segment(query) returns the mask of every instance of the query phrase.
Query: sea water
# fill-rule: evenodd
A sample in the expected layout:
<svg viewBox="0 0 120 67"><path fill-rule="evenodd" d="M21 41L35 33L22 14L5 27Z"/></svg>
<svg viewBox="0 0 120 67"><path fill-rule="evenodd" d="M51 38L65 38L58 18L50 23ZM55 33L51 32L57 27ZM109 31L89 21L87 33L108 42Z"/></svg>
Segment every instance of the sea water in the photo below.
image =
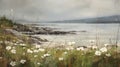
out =
<svg viewBox="0 0 120 67"><path fill-rule="evenodd" d="M40 37L43 38L48 39L49 43L49 44L56 43L58 44L63 43L72 42L76 42L76 45L83 46L90 45L90 41L94 41L93 40L97 42L96 44L101 45L106 44L104 43L115 44L118 39L120 39L119 35L117 34L120 34L120 33L118 33L119 24L117 23L98 23L100 24L94 23L76 23L72 22L74 23L37 23L36 26L39 27L49 27L55 29L53 30L64 31L76 31L76 34L59 35L35 35Z"/></svg>

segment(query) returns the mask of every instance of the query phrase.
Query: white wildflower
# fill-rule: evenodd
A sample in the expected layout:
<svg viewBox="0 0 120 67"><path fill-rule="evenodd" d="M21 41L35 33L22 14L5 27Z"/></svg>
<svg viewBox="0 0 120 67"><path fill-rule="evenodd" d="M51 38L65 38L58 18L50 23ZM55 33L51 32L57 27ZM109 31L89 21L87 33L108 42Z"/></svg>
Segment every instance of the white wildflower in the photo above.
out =
<svg viewBox="0 0 120 67"><path fill-rule="evenodd" d="M95 45L93 46L92 47L93 50L99 48Z"/></svg>
<svg viewBox="0 0 120 67"><path fill-rule="evenodd" d="M104 47L99 50L102 52L107 52L107 48L105 47Z"/></svg>
<svg viewBox="0 0 120 67"><path fill-rule="evenodd" d="M64 52L64 54L67 54L67 52Z"/></svg>
<svg viewBox="0 0 120 67"><path fill-rule="evenodd" d="M12 47L14 49L17 47Z"/></svg>
<svg viewBox="0 0 120 67"><path fill-rule="evenodd" d="M46 56L50 56L50 54L46 54Z"/></svg>
<svg viewBox="0 0 120 67"><path fill-rule="evenodd" d="M44 54L43 56L40 57L43 58L44 58Z"/></svg>
<svg viewBox="0 0 120 67"><path fill-rule="evenodd" d="M34 55L35 58L39 56L38 55Z"/></svg>
<svg viewBox="0 0 120 67"><path fill-rule="evenodd" d="M68 42L68 45L72 46L73 44L74 46L75 42Z"/></svg>
<svg viewBox="0 0 120 67"><path fill-rule="evenodd" d="M12 48L11 53L16 54L16 50L14 48L13 50Z"/></svg>
<svg viewBox="0 0 120 67"><path fill-rule="evenodd" d="M66 50L70 50L70 48L66 48Z"/></svg>
<svg viewBox="0 0 120 67"><path fill-rule="evenodd" d="M67 47L66 50L73 50L75 48L71 47Z"/></svg>
<svg viewBox="0 0 120 67"><path fill-rule="evenodd" d="M45 54L42 56L46 57L50 56L50 54L46 53L48 54Z"/></svg>
<svg viewBox="0 0 120 67"><path fill-rule="evenodd" d="M15 61L11 61L10 64L11 66L15 66L16 64L16 62Z"/></svg>
<svg viewBox="0 0 120 67"><path fill-rule="evenodd" d="M10 50L12 47L11 46L7 46L6 49L6 50Z"/></svg>
<svg viewBox="0 0 120 67"><path fill-rule="evenodd" d="M26 49L26 47L23 47L23 49Z"/></svg>
<svg viewBox="0 0 120 67"><path fill-rule="evenodd" d="M38 53L40 51L38 50L33 50L34 53Z"/></svg>
<svg viewBox="0 0 120 67"><path fill-rule="evenodd" d="M112 55L109 53L105 55L108 57L110 57Z"/></svg>
<svg viewBox="0 0 120 67"><path fill-rule="evenodd" d="M96 51L95 54L95 55L100 56L101 54L101 52L100 51Z"/></svg>
<svg viewBox="0 0 120 67"><path fill-rule="evenodd" d="M64 58L60 57L59 60L60 61L64 60Z"/></svg>
<svg viewBox="0 0 120 67"><path fill-rule="evenodd" d="M16 43L14 43L14 45L19 45Z"/></svg>
<svg viewBox="0 0 120 67"><path fill-rule="evenodd" d="M110 44L104 44L105 48L106 47Z"/></svg>
<svg viewBox="0 0 120 67"><path fill-rule="evenodd" d="M42 48L37 49L42 52L44 52L46 50Z"/></svg>
<svg viewBox="0 0 120 67"><path fill-rule="evenodd" d="M84 49L84 47L80 47L75 49L78 50L79 52L79 50L83 51Z"/></svg>
<svg viewBox="0 0 120 67"><path fill-rule="evenodd" d="M27 49L27 53L32 53L34 52L30 49Z"/></svg>
<svg viewBox="0 0 120 67"><path fill-rule="evenodd" d="M37 64L39 65L42 64L38 62Z"/></svg>
<svg viewBox="0 0 120 67"><path fill-rule="evenodd" d="M77 48L75 49L79 51L80 49L81 48Z"/></svg>
<svg viewBox="0 0 120 67"><path fill-rule="evenodd" d="M27 61L23 59L19 61L21 62L20 63L24 64L24 63Z"/></svg>
<svg viewBox="0 0 120 67"><path fill-rule="evenodd" d="M71 42L71 44L75 44L75 42Z"/></svg>
<svg viewBox="0 0 120 67"><path fill-rule="evenodd" d="M36 43L35 48L40 48L41 46L42 45L37 45Z"/></svg>
<svg viewBox="0 0 120 67"><path fill-rule="evenodd" d="M26 44L21 44L23 43L19 44L21 46L26 46Z"/></svg>

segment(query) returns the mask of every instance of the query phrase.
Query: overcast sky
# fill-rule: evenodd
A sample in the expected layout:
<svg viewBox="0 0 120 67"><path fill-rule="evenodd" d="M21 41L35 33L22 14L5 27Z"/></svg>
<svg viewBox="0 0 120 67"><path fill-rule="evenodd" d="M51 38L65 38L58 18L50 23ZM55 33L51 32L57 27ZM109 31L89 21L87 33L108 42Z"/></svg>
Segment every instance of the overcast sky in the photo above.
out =
<svg viewBox="0 0 120 67"><path fill-rule="evenodd" d="M5 15L11 18L18 19L23 19L36 21L35 20L43 21L60 20L67 20L76 19L89 18L99 16L104 16L115 15L120 14L120 2L119 2L120 0L0 0L0 15Z"/></svg>

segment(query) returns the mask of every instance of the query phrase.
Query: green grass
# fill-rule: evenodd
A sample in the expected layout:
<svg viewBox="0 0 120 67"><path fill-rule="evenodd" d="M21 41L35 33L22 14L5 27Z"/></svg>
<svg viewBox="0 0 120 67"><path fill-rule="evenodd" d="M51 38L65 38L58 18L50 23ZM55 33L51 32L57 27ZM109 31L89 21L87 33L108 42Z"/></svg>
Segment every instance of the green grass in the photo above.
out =
<svg viewBox="0 0 120 67"><path fill-rule="evenodd" d="M12 28L13 27L15 23L11 20L6 18L7 17L0 17L0 28Z"/></svg>
<svg viewBox="0 0 120 67"><path fill-rule="evenodd" d="M10 42L6 43L6 41L3 41L3 43L1 43L0 48L1 46L0 51L0 57L2 57L1 61L5 60L4 62L0 62L0 65L4 66L3 67L7 66L5 65L11 66L10 63L11 61L15 61L16 63L17 64L13 67L119 67L120 65L120 54L114 50L113 49L109 49L108 52L105 52L103 53L99 56L95 55L95 51L97 50L91 50L91 49L84 51L74 49L72 50L60 49L56 48L52 49L41 48L37 48L33 45L31 46L26 44L26 46L21 46L19 42L16 42L19 44L15 45L17 43L15 42ZM27 61L24 64L20 63L20 60L23 59ZM5 48L8 46L13 47L9 50L8 50ZM16 53L15 54L10 51L14 49L15 49L16 51ZM27 49L29 49L33 52L31 53L28 53ZM111 56L106 56L107 53L110 53ZM40 51L39 49L44 49L44 51ZM3 47L2 44L4 44L6 47ZM60 58L63 58L61 61ZM38 52L34 52L35 50ZM49 55L46 54L50 54L51 55ZM46 56L44 55L48 55L47 56Z"/></svg>

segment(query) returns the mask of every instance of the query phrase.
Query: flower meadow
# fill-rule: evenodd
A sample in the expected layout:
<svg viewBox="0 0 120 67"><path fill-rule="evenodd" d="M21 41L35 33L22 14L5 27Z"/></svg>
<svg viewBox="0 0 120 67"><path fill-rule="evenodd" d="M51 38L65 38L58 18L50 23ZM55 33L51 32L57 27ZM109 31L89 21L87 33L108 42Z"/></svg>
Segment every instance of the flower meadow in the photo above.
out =
<svg viewBox="0 0 120 67"><path fill-rule="evenodd" d="M70 42L68 43L68 47L57 47L53 48L43 47L40 45L39 44L31 45L23 43L19 42L21 41L16 41L12 40L14 41L0 41L0 67L120 67L120 54L116 47L111 47L111 48L107 45L106 47L106 43L103 47L99 48L95 45L96 46L80 47L74 47L75 43L76 42Z"/></svg>

